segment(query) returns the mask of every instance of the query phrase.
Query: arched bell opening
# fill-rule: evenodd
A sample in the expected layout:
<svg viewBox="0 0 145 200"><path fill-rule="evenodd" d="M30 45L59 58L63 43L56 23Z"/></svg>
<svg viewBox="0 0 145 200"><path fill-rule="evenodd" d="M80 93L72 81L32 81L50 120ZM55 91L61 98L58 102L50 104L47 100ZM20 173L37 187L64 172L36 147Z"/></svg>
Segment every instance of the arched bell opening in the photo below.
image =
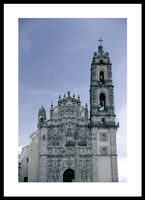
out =
<svg viewBox="0 0 145 200"><path fill-rule="evenodd" d="M99 103L100 101L99 106L100 111L101 110L105 110L106 102L105 94L103 93L101 93L99 97Z"/></svg>
<svg viewBox="0 0 145 200"><path fill-rule="evenodd" d="M100 59L100 64L103 64L103 59Z"/></svg>

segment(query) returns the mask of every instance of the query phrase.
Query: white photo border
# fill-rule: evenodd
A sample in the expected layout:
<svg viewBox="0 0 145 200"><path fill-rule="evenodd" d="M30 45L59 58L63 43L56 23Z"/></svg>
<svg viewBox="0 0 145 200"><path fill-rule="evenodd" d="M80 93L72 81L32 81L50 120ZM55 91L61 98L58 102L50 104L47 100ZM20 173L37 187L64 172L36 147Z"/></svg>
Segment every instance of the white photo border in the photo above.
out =
<svg viewBox="0 0 145 200"><path fill-rule="evenodd" d="M4 190L4 196L141 196L141 4L5 4L4 7L4 114ZM18 148L18 143L18 19L20 18L127 18L127 135L128 175L127 182L123 183L73 183L70 188L69 183L62 184L60 183L18 183Z"/></svg>

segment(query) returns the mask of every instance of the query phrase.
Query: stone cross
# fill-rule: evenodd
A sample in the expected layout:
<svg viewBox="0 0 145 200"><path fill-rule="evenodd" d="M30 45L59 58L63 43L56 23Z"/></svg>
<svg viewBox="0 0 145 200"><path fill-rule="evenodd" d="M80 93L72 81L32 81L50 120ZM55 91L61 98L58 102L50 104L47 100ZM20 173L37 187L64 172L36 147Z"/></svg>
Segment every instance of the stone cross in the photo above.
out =
<svg viewBox="0 0 145 200"><path fill-rule="evenodd" d="M100 38L98 41L100 42L100 46L101 46L101 42L104 41Z"/></svg>

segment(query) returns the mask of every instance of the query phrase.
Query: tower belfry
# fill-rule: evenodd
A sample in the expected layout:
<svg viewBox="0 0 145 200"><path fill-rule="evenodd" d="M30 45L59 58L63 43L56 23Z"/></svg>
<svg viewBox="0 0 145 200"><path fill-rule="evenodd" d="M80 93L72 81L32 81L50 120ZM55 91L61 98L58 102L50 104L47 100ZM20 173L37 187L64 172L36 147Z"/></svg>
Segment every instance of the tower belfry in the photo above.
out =
<svg viewBox="0 0 145 200"><path fill-rule="evenodd" d="M91 66L91 72L90 95L90 125L93 138L92 142L93 154L93 165L94 165L93 169L97 171L93 171L95 181L118 181L117 163L116 140L116 133L118 125L115 121L114 106L114 87L112 83L112 65L110 61L108 52L105 53L103 50L103 46L101 45L102 39L99 39L100 44L98 47L98 52L95 52L93 58ZM95 164L97 166L95 169ZM106 172L104 171L109 170Z"/></svg>

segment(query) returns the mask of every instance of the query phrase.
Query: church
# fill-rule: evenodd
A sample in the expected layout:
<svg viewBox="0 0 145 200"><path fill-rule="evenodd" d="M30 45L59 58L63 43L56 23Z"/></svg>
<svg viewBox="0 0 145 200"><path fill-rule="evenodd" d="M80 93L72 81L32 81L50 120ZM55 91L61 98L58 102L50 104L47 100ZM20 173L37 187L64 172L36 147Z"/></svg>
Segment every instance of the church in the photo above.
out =
<svg viewBox="0 0 145 200"><path fill-rule="evenodd" d="M119 123L116 123L114 109L114 86L112 82L112 64L110 60L108 52L104 52L102 44L101 45L102 40L100 38L99 42L98 51L94 53L91 65L90 74L90 99L90 111L89 113L87 104L83 107L79 96L77 97L69 91L61 97L59 94L57 107L51 104L50 113L50 118L47 119L45 108L42 106L38 112L38 122L37 129L31 136L31 143L27 146L22 148L22 152L19 156L18 174L19 182L118 182L117 150L116 137L117 128L119 127Z"/></svg>

